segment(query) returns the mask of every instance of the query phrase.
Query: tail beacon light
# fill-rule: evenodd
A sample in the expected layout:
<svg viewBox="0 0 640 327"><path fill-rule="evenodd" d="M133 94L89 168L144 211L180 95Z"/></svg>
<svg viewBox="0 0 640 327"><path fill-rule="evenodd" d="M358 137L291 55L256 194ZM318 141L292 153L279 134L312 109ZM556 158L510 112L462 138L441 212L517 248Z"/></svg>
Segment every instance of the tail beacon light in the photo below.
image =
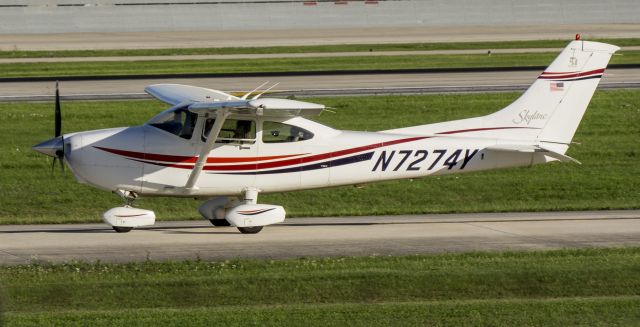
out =
<svg viewBox="0 0 640 327"><path fill-rule="evenodd" d="M285 219L285 209L281 206L265 204L243 204L229 210L227 213L226 218L234 227L246 227L263 226L283 222Z"/></svg>
<svg viewBox="0 0 640 327"><path fill-rule="evenodd" d="M115 207L103 213L103 221L111 226L116 227L132 228L136 227L154 225L156 217L154 212L150 210L146 210L127 206L122 207Z"/></svg>

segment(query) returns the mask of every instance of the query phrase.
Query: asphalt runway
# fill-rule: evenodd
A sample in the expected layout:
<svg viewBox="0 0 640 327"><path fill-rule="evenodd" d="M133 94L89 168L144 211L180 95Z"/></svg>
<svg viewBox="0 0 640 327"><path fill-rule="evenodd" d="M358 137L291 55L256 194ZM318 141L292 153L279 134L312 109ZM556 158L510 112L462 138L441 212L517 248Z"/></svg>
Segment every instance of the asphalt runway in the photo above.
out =
<svg viewBox="0 0 640 327"><path fill-rule="evenodd" d="M0 225L0 264L11 265L33 262L64 262L72 260L111 262L126 262L150 260L182 260L189 259L220 260L234 258L257 258L274 259L308 257L392 255L404 255L453 252L514 250L519 251L567 248L640 246L640 210L623 211L550 212L546 213L500 213L319 218L289 218L285 223L266 227L261 233L253 235L240 234L234 227L213 227L206 221L160 222L153 227L137 229L125 234L120 234L103 224L49 225Z"/></svg>
<svg viewBox="0 0 640 327"><path fill-rule="evenodd" d="M90 81L60 81L60 88L63 99L115 99L150 98L143 91L145 86L160 83L172 83L192 85L232 92L249 91L267 81L281 83L272 91L283 91L298 95L337 95L360 94L416 93L473 91L480 92L511 90L522 90L529 86L539 75L540 71L524 70L520 71L497 71L481 72L374 74L285 76L257 77L180 78L166 79L100 80ZM26 101L51 100L54 93L55 82L0 82L0 101ZM599 88L622 87L637 87L640 83L640 68L607 69Z"/></svg>

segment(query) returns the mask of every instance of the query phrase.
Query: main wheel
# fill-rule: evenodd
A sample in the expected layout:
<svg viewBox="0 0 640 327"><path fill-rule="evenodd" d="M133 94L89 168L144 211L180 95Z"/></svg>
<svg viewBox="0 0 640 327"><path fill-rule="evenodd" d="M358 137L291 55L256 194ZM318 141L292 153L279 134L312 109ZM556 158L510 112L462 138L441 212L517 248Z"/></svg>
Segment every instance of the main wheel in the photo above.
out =
<svg viewBox="0 0 640 327"><path fill-rule="evenodd" d="M253 227L238 227L238 229L241 233L246 234L256 234L260 232L263 228L263 226L255 226Z"/></svg>
<svg viewBox="0 0 640 327"><path fill-rule="evenodd" d="M121 227L113 226L113 228L116 232L121 233L125 233L129 232L134 228L132 227Z"/></svg>
<svg viewBox="0 0 640 327"><path fill-rule="evenodd" d="M212 225L217 226L230 226L230 223L225 219L209 219Z"/></svg>

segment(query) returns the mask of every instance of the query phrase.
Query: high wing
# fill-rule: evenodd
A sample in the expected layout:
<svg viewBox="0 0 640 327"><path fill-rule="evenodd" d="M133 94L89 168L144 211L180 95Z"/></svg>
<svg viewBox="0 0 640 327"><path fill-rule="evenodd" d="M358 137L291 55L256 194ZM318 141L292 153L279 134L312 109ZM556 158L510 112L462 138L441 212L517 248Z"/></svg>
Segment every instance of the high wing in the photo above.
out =
<svg viewBox="0 0 640 327"><path fill-rule="evenodd" d="M258 99L233 101L215 102L197 102L192 104L188 107L190 111L195 113L208 112L214 112L220 109L228 109L231 113L255 115L260 116L280 117L299 116L310 116L319 115L325 109L324 105L312 103L293 100L273 98L262 98Z"/></svg>
<svg viewBox="0 0 640 327"><path fill-rule="evenodd" d="M242 99L218 90L214 90L200 87L176 84L156 84L145 87L145 92L162 101L172 105L176 105L182 103L203 102L226 101L238 101Z"/></svg>
<svg viewBox="0 0 640 327"><path fill-rule="evenodd" d="M145 92L162 101L172 105L187 104L190 111L196 113L213 113L220 109L226 109L231 114L245 114L261 116L281 117L298 116L311 116L318 115L326 109L324 105L293 100L273 98L261 98L248 100L236 97L227 93L217 90L178 84L158 84L145 87Z"/></svg>

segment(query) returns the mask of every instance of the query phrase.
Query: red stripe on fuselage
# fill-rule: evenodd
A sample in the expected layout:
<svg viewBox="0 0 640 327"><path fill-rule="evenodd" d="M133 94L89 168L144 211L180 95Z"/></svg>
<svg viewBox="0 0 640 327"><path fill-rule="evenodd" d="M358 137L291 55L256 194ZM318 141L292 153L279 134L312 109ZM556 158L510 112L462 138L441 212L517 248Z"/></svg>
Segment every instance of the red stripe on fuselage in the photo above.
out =
<svg viewBox="0 0 640 327"><path fill-rule="evenodd" d="M458 130L443 132L437 133L435 134L442 135L455 134L468 132L485 131L493 130L512 129L538 129L540 128L530 127L496 127L492 128L480 128L470 129Z"/></svg>
<svg viewBox="0 0 640 327"><path fill-rule="evenodd" d="M274 168L278 168L328 159L393 145L431 138L435 136L420 136L377 143L343 150L304 157L268 162L232 165L215 165L205 166L202 170L209 171L239 171L258 170ZM95 147L104 151L128 157L132 160L144 163L174 168L187 169L193 169L194 165L188 163L195 163L196 157L173 156L169 155L151 154L98 147ZM509 129L539 129L531 127L495 127L491 128L479 128L458 130L436 133L436 135L446 135L482 131ZM254 157L262 159L255 161L269 160L267 158L286 158L300 155L287 155L285 156L261 157ZM178 161L166 160L169 158L191 158L195 160L189 161ZM212 159L248 159L246 158L208 158L207 162ZM156 162L152 160L165 161L167 162ZM250 160L246 160L243 162L250 162ZM161 159L152 159L154 158L163 158ZM224 163L232 163L228 161Z"/></svg>
<svg viewBox="0 0 640 327"><path fill-rule="evenodd" d="M177 163L195 163L199 157L187 156L182 156L146 153L122 150L95 146L95 148L108 152L132 158L139 159ZM260 157L211 157L207 158L207 163L235 163L252 162L272 160L304 155L305 154L293 154L291 155L270 156Z"/></svg>

